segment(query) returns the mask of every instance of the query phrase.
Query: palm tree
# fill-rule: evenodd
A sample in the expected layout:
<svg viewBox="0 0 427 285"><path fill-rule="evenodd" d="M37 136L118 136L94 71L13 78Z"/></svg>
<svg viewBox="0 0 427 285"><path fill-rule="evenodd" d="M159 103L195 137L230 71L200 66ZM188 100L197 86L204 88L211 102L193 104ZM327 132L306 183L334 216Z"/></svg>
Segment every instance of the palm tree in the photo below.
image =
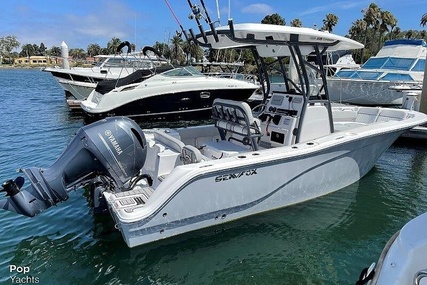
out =
<svg viewBox="0 0 427 285"><path fill-rule="evenodd" d="M121 40L119 38L113 37L108 43L107 45L107 49L109 54L115 54L118 46L121 44Z"/></svg>
<svg viewBox="0 0 427 285"><path fill-rule="evenodd" d="M387 31L389 31L389 26L392 28L396 26L397 22L397 21L393 14L388 11L381 11L381 22L378 29L380 34L378 46L378 51L381 47L382 42L382 35Z"/></svg>
<svg viewBox="0 0 427 285"><path fill-rule="evenodd" d="M40 56L44 56L46 55L46 51L47 49L43 42L42 42L39 47L37 52L39 56L40 54Z"/></svg>
<svg viewBox="0 0 427 285"><path fill-rule="evenodd" d="M194 42L186 41L182 44L182 49L185 53L186 55L187 61L191 61L191 58L193 58L197 61L198 60L203 56L203 52L199 45L194 44ZM187 64L190 64L190 62L187 62Z"/></svg>
<svg viewBox="0 0 427 285"><path fill-rule="evenodd" d="M85 51L81 48L73 48L75 49L70 49L69 54L73 59L82 60L86 58L86 54Z"/></svg>
<svg viewBox="0 0 427 285"><path fill-rule="evenodd" d="M378 38L377 35L377 31L379 30L381 21L381 9L375 3L371 3L368 8L367 8L361 11L365 14L363 19L367 24L367 29L365 34L368 39L373 41ZM369 47L370 53L374 55L375 52L373 47L375 46L374 43L370 42ZM367 36L370 31L368 29L369 27L372 32L372 35ZM366 39L365 41L365 46L366 44Z"/></svg>
<svg viewBox="0 0 427 285"><path fill-rule="evenodd" d="M427 13L425 13L422 17L420 23L420 25L424 27L427 23Z"/></svg>
<svg viewBox="0 0 427 285"><path fill-rule="evenodd" d="M171 40L171 59L172 63L179 64L183 63L185 60L182 48L181 46L183 42L181 37L179 35L175 35Z"/></svg>
<svg viewBox="0 0 427 285"><path fill-rule="evenodd" d="M351 28L350 28L348 33L351 39L355 40L359 42L363 42L366 46L366 37L367 25L366 21L362 20L363 19L359 19L355 21L357 22L353 22ZM360 58L358 58L358 53L354 54L356 62L364 62L364 49L361 49L360 54Z"/></svg>
<svg viewBox="0 0 427 285"><path fill-rule="evenodd" d="M58 65L58 58L61 57L61 48L57 46L52 46L47 52L48 55L54 59L56 65L57 63Z"/></svg>
<svg viewBox="0 0 427 285"><path fill-rule="evenodd" d="M278 14L277 13L273 13L275 14L265 16L261 23L266 24L282 25L286 25L286 23L285 19Z"/></svg>
<svg viewBox="0 0 427 285"><path fill-rule="evenodd" d="M101 50L101 48L98 44L94 43L96 44L89 44L87 48L87 52L90 57L92 57L100 54Z"/></svg>
<svg viewBox="0 0 427 285"><path fill-rule="evenodd" d="M348 34L349 34L351 39L361 42L363 42L363 41L367 27L367 22L361 19L359 19L355 21L357 22L353 22L352 25L349 30Z"/></svg>
<svg viewBox="0 0 427 285"><path fill-rule="evenodd" d="M61 48L57 46L52 46L50 50L49 49L48 53L50 56L59 57L61 56Z"/></svg>
<svg viewBox="0 0 427 285"><path fill-rule="evenodd" d="M323 21L323 28L321 29L328 31L328 32L332 32L334 26L336 26L338 22L338 17L336 15L332 14L327 14L325 19Z"/></svg>
<svg viewBox="0 0 427 285"><path fill-rule="evenodd" d="M290 24L291 27L302 27L302 23L300 19L295 19L291 21Z"/></svg>
<svg viewBox="0 0 427 285"><path fill-rule="evenodd" d="M168 45L165 43L156 42L153 46L154 49L160 52L160 54L164 56L166 58L170 58L171 54L171 52Z"/></svg>
<svg viewBox="0 0 427 285"><path fill-rule="evenodd" d="M364 14L364 18L363 18L369 27L372 27L376 32L379 28L381 16L381 11L379 7L374 3L371 3L367 9L362 10L362 11Z"/></svg>
<svg viewBox="0 0 427 285"><path fill-rule="evenodd" d="M396 28L392 30L391 34L390 39L397 39L399 36L401 32L401 29L398 27L396 27Z"/></svg>

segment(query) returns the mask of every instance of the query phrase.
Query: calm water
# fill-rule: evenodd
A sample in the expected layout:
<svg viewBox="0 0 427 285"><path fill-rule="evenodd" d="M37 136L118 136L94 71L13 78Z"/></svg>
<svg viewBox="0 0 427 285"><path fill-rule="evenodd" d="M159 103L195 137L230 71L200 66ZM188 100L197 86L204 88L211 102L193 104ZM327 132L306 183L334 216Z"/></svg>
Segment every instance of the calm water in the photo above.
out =
<svg viewBox="0 0 427 285"><path fill-rule="evenodd" d="M383 155L370 173L357 183L325 197L295 206L248 218L240 221L131 249L127 247L108 216L94 217L82 190L71 193L68 201L46 211L34 218L27 218L0 210L0 284L12 284L11 276L23 277L28 276L36 277L40 284L298 284L354 284L361 270L377 259L387 240L409 220L427 210L427 146L396 144ZM83 122L82 116L69 113L62 91L50 74L35 70L0 70L0 177L1 181L17 177L17 168L34 166L49 167L61 153ZM26 275L9 272L10 265L28 266L31 272Z"/></svg>

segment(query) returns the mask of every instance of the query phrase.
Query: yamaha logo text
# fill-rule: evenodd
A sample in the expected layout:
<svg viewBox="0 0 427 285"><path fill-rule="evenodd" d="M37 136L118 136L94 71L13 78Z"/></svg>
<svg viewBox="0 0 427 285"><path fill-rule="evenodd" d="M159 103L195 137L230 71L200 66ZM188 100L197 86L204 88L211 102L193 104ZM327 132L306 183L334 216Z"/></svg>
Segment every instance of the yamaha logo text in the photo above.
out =
<svg viewBox="0 0 427 285"><path fill-rule="evenodd" d="M117 154L118 155L119 155L123 152L120 146L116 140L116 139L110 130L105 130L104 135L109 139Z"/></svg>
<svg viewBox="0 0 427 285"><path fill-rule="evenodd" d="M226 174L215 177L215 182L218 182L225 181L233 179L240 178L244 176L251 176L257 174L257 169L252 169L248 170L235 173Z"/></svg>

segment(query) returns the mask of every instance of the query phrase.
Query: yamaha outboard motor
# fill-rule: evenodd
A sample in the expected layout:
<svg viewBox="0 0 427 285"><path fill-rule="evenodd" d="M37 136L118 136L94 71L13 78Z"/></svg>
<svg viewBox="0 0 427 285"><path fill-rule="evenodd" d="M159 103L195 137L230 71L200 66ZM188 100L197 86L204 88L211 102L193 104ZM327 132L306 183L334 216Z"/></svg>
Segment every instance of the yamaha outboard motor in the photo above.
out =
<svg viewBox="0 0 427 285"><path fill-rule="evenodd" d="M63 153L51 167L45 169L33 167L21 170L29 180L30 184L26 189L21 190L25 181L23 177L18 177L14 180L9 180L4 183L2 191L6 192L7 199L0 200L0 208L28 216L34 216L53 205L68 199L68 192L86 184L90 182L108 180L112 191L118 192L129 190L131 182L139 173L144 164L146 156L146 142L144 134L138 125L130 119L123 117L112 117L94 123L81 128Z"/></svg>

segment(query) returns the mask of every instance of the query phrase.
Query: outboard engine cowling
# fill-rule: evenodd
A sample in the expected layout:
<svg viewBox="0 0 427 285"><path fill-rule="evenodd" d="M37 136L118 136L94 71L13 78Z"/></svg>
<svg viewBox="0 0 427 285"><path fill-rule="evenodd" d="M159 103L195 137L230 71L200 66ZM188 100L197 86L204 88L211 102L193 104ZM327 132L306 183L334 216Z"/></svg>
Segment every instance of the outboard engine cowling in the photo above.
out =
<svg viewBox="0 0 427 285"><path fill-rule="evenodd" d="M123 117L113 117L102 120L81 128L66 149L51 167L45 169L33 167L21 170L32 184L25 189L21 190L25 180L21 177L4 182L2 191L6 193L7 199L0 200L0 208L29 216L34 216L45 209L60 202L68 199L68 192L86 183L96 176L106 176L113 180L117 191L125 191L129 189L130 180L137 175L144 164L146 156L146 142L144 134L138 125L130 119Z"/></svg>

